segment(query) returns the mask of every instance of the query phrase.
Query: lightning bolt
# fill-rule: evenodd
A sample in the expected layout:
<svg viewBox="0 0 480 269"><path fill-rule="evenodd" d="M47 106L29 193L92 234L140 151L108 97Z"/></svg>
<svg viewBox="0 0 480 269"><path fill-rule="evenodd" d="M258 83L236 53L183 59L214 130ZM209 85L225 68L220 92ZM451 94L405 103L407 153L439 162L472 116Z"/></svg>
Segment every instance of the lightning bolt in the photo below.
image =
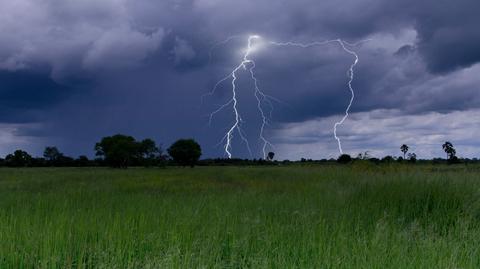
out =
<svg viewBox="0 0 480 269"><path fill-rule="evenodd" d="M342 125L348 117L350 110L355 98L355 93L352 85L354 78L354 67L358 64L359 60L358 54L346 46L352 47L356 46L362 43L369 41L370 39L360 41L356 43L349 43L340 39L333 39L320 42L303 43L291 42L270 42L271 45L278 46L292 46L304 48L308 48L316 46L322 46L330 44L335 43L339 44L342 49L347 53L353 56L354 60L349 69L347 73L348 79L348 88L351 94L351 96L348 105L345 110L344 116L342 117L340 121L336 122L333 129L334 136L337 142L340 154L343 154L343 150L341 140L337 134L337 130L338 126Z"/></svg>
<svg viewBox="0 0 480 269"><path fill-rule="evenodd" d="M242 69L248 71L254 86L254 95L257 101L257 108L262 119L259 138L263 144L262 149L263 157L266 158L268 146L273 148L273 145L265 138L264 133L265 129L269 122L273 111L273 105L271 101L276 99L266 94L260 89L258 81L255 75L256 62L250 58L253 49L253 41L262 38L257 35L249 35L248 40L247 47L243 56L242 60L230 73L215 84L211 92L202 96L202 100L207 95L213 95L221 84L228 80L231 80L232 97L225 103L216 110L211 113L209 117L209 124L211 124L213 117L227 107L231 106L235 116L234 122L228 130L220 143L225 141L224 149L229 158L232 158L232 141L234 137L234 132L237 131L241 139L246 145L250 155L252 151L241 127L242 119L238 109L237 89L236 82L238 78L237 73ZM351 95L348 105L343 116L340 121L336 122L333 129L334 136L337 142L340 154L343 154L342 143L340 138L337 134L337 128L345 122L349 115L350 110L355 98L355 92L352 85L354 78L354 70L359 61L358 54L350 48L370 40L369 39L360 41L356 43L350 43L340 39L333 39L324 41L307 43L289 42L278 42L270 41L268 44L275 46L308 48L318 46L322 46L335 43L340 45L341 49L354 57L354 61L350 66L347 72L348 81L347 85ZM214 45L210 51L209 55L211 60L212 51L216 46L223 45L227 43L238 36L233 36ZM270 109L268 116L263 107L266 103Z"/></svg>
<svg viewBox="0 0 480 269"><path fill-rule="evenodd" d="M254 94L257 101L257 107L262 119L262 121L260 129L260 133L259 137L263 144L262 151L264 160L267 156L267 146L274 148L274 146L265 138L264 133L265 128L268 124L269 119L271 117L273 110L273 103L268 99L272 99L272 97L266 94L260 89L258 85L258 81L255 75L254 70L256 66L255 62L252 61L252 64L249 70L252 79L254 83L255 92ZM269 117L267 117L261 105L265 102L269 105L270 109Z"/></svg>
<svg viewBox="0 0 480 269"><path fill-rule="evenodd" d="M247 48L240 63L226 76L216 83L213 89L208 95L213 95L221 84L228 80L232 81L231 82L232 95L231 99L222 105L216 110L211 113L209 117L209 124L211 124L213 117L218 113L230 106L231 106L235 116L234 118L234 122L227 131L220 143L226 140L224 147L225 152L229 158L232 158L232 139L233 141L235 130L246 145L251 156L252 152L247 139L241 127L243 121L238 109L237 88L236 84L238 77L237 73L242 70L248 71L254 83L255 90L254 94L257 101L257 107L260 113L262 119L262 123L259 137L263 143L262 149L264 158L266 157L266 147L272 144L265 138L264 133L265 127L268 123L268 118L262 106L265 101L268 104L273 108L268 95L261 91L258 85L258 81L255 75L254 70L256 66L254 60L250 59L249 57L253 50L253 42L261 37L257 35L252 35L248 37ZM226 41L219 42L216 46L227 43L237 36L228 38Z"/></svg>
<svg viewBox="0 0 480 269"><path fill-rule="evenodd" d="M349 103L345 111L345 113L341 120L335 123L334 126L334 136L337 141L340 154L343 154L343 152L341 140L337 135L337 127L343 124L347 118L348 118L350 109L353 103L355 97L355 93L353 88L352 83L354 79L354 69L357 64L358 64L359 58L357 54L353 51L345 47L345 43L341 41L340 42L341 47L342 46L343 50L350 54L354 56L354 62L351 64L347 74L349 78L348 85L348 87L351 93L351 97L349 101Z"/></svg>

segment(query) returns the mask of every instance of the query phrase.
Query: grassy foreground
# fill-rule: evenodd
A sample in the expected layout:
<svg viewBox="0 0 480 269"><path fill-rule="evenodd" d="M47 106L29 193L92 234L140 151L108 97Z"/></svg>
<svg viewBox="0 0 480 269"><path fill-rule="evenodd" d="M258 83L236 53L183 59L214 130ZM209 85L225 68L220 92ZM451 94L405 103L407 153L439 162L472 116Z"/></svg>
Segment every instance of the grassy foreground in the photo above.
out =
<svg viewBox="0 0 480 269"><path fill-rule="evenodd" d="M480 167L416 166L377 166L362 164L350 166L231 167L214 167L116 170L95 168L61 169L0 169L0 268L295 268L480 268Z"/></svg>

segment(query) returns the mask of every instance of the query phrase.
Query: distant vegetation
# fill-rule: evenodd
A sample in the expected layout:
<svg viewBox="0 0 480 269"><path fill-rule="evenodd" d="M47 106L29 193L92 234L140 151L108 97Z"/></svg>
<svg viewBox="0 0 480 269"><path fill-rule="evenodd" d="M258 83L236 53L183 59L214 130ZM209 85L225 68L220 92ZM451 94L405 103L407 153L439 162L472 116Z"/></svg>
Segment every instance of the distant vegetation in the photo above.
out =
<svg viewBox="0 0 480 269"><path fill-rule="evenodd" d="M199 144L195 140L191 139L180 139L171 145L168 151L169 155L173 158L173 161L183 166L189 166L193 167L198 161L201 155L201 148Z"/></svg>
<svg viewBox="0 0 480 269"><path fill-rule="evenodd" d="M131 136L127 136L118 134L110 137L105 137L99 142L95 146L96 155L102 158L101 160L108 166L119 168L126 168L133 165L140 165L149 166L154 165L161 160L162 157L161 150L152 139L145 139L141 141L137 141Z"/></svg>
<svg viewBox="0 0 480 269"><path fill-rule="evenodd" d="M175 165L192 167L196 165L204 166L213 165L273 165L299 163L330 163L349 164L359 160L372 162L376 164L397 162L402 163L446 163L450 164L465 163L480 163L479 159L458 158L456 150L451 142L447 141L441 145L446 154L446 159L439 158L418 160L416 153L410 152L410 147L405 144L400 146L401 157L390 156L379 158L371 157L368 152L360 153L355 157L345 154L340 155L337 159L329 159L315 160L303 158L299 161L281 160L274 160L275 153L269 151L265 159L241 159L237 158L229 159L224 158L206 159L200 159L202 153L201 146L194 139L179 139L169 147L165 153L161 146L157 145L155 141L149 138L138 141L132 136L118 134L113 136L103 137L94 147L96 158L91 159L83 155L75 159L64 154L56 146L47 146L44 151L43 157L33 157L25 151L17 150L0 160L0 166L15 167L82 167L107 166L115 168L140 167L149 167Z"/></svg>

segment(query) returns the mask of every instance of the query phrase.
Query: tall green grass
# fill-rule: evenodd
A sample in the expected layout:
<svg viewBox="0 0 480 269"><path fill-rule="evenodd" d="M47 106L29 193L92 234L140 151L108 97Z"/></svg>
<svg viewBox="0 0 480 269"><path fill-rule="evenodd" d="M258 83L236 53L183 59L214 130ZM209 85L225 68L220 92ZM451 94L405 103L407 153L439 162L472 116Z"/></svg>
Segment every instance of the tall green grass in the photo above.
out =
<svg viewBox="0 0 480 269"><path fill-rule="evenodd" d="M112 170L99 168L67 169L0 169L0 268L269 268L480 268L480 167L452 166L380 166L358 163L351 166L223 167Z"/></svg>

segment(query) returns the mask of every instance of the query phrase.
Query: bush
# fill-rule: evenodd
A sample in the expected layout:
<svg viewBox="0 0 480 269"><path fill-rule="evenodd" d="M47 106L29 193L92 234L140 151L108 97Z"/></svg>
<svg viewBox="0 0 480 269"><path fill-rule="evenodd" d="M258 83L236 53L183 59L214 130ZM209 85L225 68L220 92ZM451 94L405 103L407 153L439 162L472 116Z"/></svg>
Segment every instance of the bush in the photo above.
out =
<svg viewBox="0 0 480 269"><path fill-rule="evenodd" d="M191 139L180 139L171 145L168 151L169 155L172 157L174 162L183 166L189 166L193 167L199 159L201 155L201 148L199 144L195 140Z"/></svg>
<svg viewBox="0 0 480 269"><path fill-rule="evenodd" d="M24 167L31 166L32 164L32 160L33 158L26 152L22 150L17 150L12 154L10 154L6 156L5 161L6 165L10 167Z"/></svg>
<svg viewBox="0 0 480 269"><path fill-rule="evenodd" d="M343 164L347 164L351 162L352 160L351 156L347 154L342 154L342 156L341 154L337 160L338 163Z"/></svg>

